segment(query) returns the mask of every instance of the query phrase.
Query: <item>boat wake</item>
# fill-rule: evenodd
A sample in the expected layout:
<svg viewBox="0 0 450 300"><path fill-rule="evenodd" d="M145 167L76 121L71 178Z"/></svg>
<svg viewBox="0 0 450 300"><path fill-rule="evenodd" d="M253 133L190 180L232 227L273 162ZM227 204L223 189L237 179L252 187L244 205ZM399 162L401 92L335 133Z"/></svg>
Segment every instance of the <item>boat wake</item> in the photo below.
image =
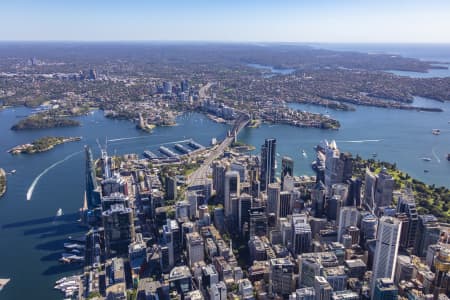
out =
<svg viewBox="0 0 450 300"><path fill-rule="evenodd" d="M338 141L336 142L343 143L363 143L376 142L380 142L384 140L381 139L369 139L365 140L344 140Z"/></svg>
<svg viewBox="0 0 450 300"><path fill-rule="evenodd" d="M126 137L122 138L108 139L108 142L115 142L127 140L139 139L148 138L148 136L137 136L133 137ZM153 135L152 137L154 137Z"/></svg>
<svg viewBox="0 0 450 300"><path fill-rule="evenodd" d="M79 151L69 155L63 159L59 161L54 163L48 167L43 171L34 179L27 192L26 197L27 201L31 200L32 195L35 188L41 177L43 176L49 171L53 168L64 162L78 154L82 153L84 151Z"/></svg>
<svg viewBox="0 0 450 300"><path fill-rule="evenodd" d="M441 161L438 155L436 154L435 149L434 147L432 150L432 153L438 163L442 162Z"/></svg>

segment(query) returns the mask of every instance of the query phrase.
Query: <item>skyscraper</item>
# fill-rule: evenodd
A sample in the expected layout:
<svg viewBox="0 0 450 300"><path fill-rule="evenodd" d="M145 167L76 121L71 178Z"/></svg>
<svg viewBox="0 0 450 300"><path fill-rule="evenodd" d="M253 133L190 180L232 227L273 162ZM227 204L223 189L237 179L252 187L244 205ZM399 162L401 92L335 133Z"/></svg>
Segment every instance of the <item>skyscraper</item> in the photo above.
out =
<svg viewBox="0 0 450 300"><path fill-rule="evenodd" d="M419 215L418 230L417 229L418 234L417 241L415 246L416 254L421 257L425 257L429 245L434 244L439 240L440 234L440 229L439 225L438 220L434 215Z"/></svg>
<svg viewBox="0 0 450 300"><path fill-rule="evenodd" d="M286 175L293 176L293 174L294 162L292 158L288 156L284 156L282 159L281 181L281 188L284 189L284 178Z"/></svg>
<svg viewBox="0 0 450 300"><path fill-rule="evenodd" d="M359 212L357 208L353 207L342 207L339 213L338 234L338 242L341 242L342 235L345 233L345 229L350 226L357 226L359 218Z"/></svg>
<svg viewBox="0 0 450 300"><path fill-rule="evenodd" d="M286 217L292 213L292 196L291 192L286 191L282 191L281 193L280 191L279 203L277 209L277 219Z"/></svg>
<svg viewBox="0 0 450 300"><path fill-rule="evenodd" d="M191 266L196 262L203 261L204 259L204 243L203 239L199 234L198 232L194 232L186 234L187 250L188 254L189 264Z"/></svg>
<svg viewBox="0 0 450 300"><path fill-rule="evenodd" d="M176 177L172 177L168 176L165 179L165 196L166 200L175 200L177 197L177 182Z"/></svg>
<svg viewBox="0 0 450 300"><path fill-rule="evenodd" d="M292 251L294 255L305 253L310 251L311 247L312 235L311 227L307 220L307 216L303 214L293 214L292 217Z"/></svg>
<svg viewBox="0 0 450 300"><path fill-rule="evenodd" d="M376 245L373 264L372 285L372 297L374 296L375 284L379 278L387 278L393 281L395 272L395 268L397 261L397 257L400 239L401 223L398 219L390 217L386 217L382 216L379 221L377 240Z"/></svg>
<svg viewBox="0 0 450 300"><path fill-rule="evenodd" d="M280 187L278 183L272 183L268 185L267 190L267 213L270 214L275 214L276 216L278 204L280 199Z"/></svg>
<svg viewBox="0 0 450 300"><path fill-rule="evenodd" d="M337 146L335 141L331 141L327 146L325 150L325 181L324 183L331 193L331 187L333 184L342 182L343 165L340 160L340 152Z"/></svg>
<svg viewBox="0 0 450 300"><path fill-rule="evenodd" d="M326 145L325 154L325 161L324 182L329 192L331 192L330 188L333 184L345 182L352 177L352 172L353 160L351 154L347 153L341 153L337 146L335 140Z"/></svg>
<svg viewBox="0 0 450 300"><path fill-rule="evenodd" d="M223 164L219 162L214 162L212 167L213 171L213 188L216 192L216 198L219 203L223 203L224 199L224 190L225 174L227 170L227 167Z"/></svg>
<svg viewBox="0 0 450 300"><path fill-rule="evenodd" d="M228 218L232 216L231 194L233 194L237 197L239 196L240 190L240 182L239 173L236 171L227 171L225 174L224 196L224 200L225 216Z"/></svg>
<svg viewBox="0 0 450 300"><path fill-rule="evenodd" d="M260 174L261 190L264 191L266 190L269 183L275 182L275 170L276 148L276 139L272 138L270 139L266 139L264 144L261 148L261 167Z"/></svg>
<svg viewBox="0 0 450 300"><path fill-rule="evenodd" d="M240 195L239 200L239 207L238 212L239 210L239 216L238 220L239 228L242 231L244 229L244 225L246 222L249 226L250 216L250 212L249 212L251 207L252 197L249 195L244 193Z"/></svg>
<svg viewBox="0 0 450 300"><path fill-rule="evenodd" d="M397 213L404 214L406 218L406 222L403 222L402 226L401 235L401 239L400 243L402 248L407 249L414 248L416 241L417 232L419 220L415 202L412 193L410 195L409 193L405 195L401 195L398 199L397 208Z"/></svg>
<svg viewBox="0 0 450 300"><path fill-rule="evenodd" d="M375 198L374 198L377 208L390 206L392 203L394 186L395 182L392 176L388 174L386 168L383 168L377 177L375 192Z"/></svg>
<svg viewBox="0 0 450 300"><path fill-rule="evenodd" d="M111 206L108 210L103 212L102 217L105 237L106 251L109 257L128 254L128 245L134 241L135 235L133 216L132 209L124 207L124 204L117 204Z"/></svg>
<svg viewBox="0 0 450 300"><path fill-rule="evenodd" d="M373 212L375 204L375 199L374 201L375 195L375 191L377 178L375 174L371 172L369 168L366 168L365 179L364 201L364 205L370 210Z"/></svg>

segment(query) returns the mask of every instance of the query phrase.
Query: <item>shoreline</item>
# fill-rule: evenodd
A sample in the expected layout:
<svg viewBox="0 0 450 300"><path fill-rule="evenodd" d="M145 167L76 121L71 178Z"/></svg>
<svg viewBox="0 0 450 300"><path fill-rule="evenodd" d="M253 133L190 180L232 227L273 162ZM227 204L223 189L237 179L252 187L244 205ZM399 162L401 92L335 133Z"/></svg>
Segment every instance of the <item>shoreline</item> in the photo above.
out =
<svg viewBox="0 0 450 300"><path fill-rule="evenodd" d="M6 173L4 169L2 168L0 168L0 199L6 192L7 188Z"/></svg>
<svg viewBox="0 0 450 300"><path fill-rule="evenodd" d="M7 152L13 155L24 154L33 154L45 152L50 150L54 148L55 146L66 143L80 141L83 137L44 137L27 144L18 145L8 150ZM50 144L46 147L42 148L38 148L38 144L42 142L47 142Z"/></svg>

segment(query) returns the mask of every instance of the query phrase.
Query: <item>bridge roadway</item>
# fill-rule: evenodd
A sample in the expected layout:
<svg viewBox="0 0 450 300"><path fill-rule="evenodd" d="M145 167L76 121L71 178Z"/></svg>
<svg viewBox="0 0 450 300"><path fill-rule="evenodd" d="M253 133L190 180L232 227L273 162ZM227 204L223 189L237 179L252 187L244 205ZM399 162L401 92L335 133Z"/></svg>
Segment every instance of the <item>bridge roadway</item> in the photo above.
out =
<svg viewBox="0 0 450 300"><path fill-rule="evenodd" d="M221 155L222 155L225 149L230 146L234 139L235 134L237 136L242 129L247 125L250 119L248 115L244 114L240 114L240 115L236 120L232 129L231 130L231 135L226 137L216 148L210 151L208 156L200 167L188 176L186 182L188 186L196 184L200 184L204 182L207 177L207 173L210 167L211 163Z"/></svg>

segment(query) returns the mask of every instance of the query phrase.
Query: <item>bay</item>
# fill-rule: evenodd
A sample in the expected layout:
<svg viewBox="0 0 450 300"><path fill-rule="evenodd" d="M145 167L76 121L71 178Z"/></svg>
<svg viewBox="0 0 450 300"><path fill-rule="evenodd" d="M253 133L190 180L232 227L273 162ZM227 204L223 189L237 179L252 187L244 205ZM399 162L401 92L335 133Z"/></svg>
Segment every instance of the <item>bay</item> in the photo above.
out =
<svg viewBox="0 0 450 300"><path fill-rule="evenodd" d="M37 299L61 299L62 295L53 288L54 282L61 277L80 272L79 266L59 264L58 259L63 251L63 245L68 236L82 234L86 230L77 225L78 212L82 204L84 189L84 157L83 148L85 144L90 145L97 158L99 154L96 139L104 145L105 139L109 139L108 150L110 154L141 153L145 150L151 150L156 153L160 144L192 138L203 145L209 145L211 138L221 139L226 135L227 125L214 123L201 114L193 113L185 114L177 118L178 126L157 128L150 134L137 130L132 122L106 119L99 110L90 115L78 118L82 123L81 127L47 129L26 131L11 131L10 127L20 119L16 117L29 114L31 110L24 108L0 110L0 166L7 171L16 170L15 175L8 175L8 191L0 200L0 278L12 278L0 294L0 299L29 299L31 295ZM47 152L31 155L21 155L13 156L5 151L16 145L30 142L35 139L46 135L53 136L83 136L83 141L59 145ZM36 185L30 201L26 201L26 194L34 179L46 169L58 162L62 162L47 171L39 180ZM56 218L57 208L62 208L64 215Z"/></svg>
<svg viewBox="0 0 450 300"><path fill-rule="evenodd" d="M281 166L281 157L286 154L294 159L294 171L295 175L314 174L310 166L315 157L314 147L322 140L336 140L338 146L341 150L350 152L354 155L358 154L364 158L372 158L373 153L377 154L376 159L396 163L399 168L407 172L413 177L430 184L449 187L450 163L445 159L450 150L450 103L444 103L423 98L416 97L413 105L422 106L441 107L445 112L427 112L396 110L382 108L358 106L354 112L328 110L324 107L312 105L290 104L292 108L330 115L340 121L342 127L338 130L327 130L304 128L298 128L285 125L275 125L263 124L259 129L245 128L239 136L239 140L257 147L253 153L258 153L265 138L273 137L277 138L278 166ZM441 129L441 135L435 135L431 133L432 129ZM429 163L421 159L426 156L432 159ZM302 156L302 150L306 151L307 157ZM430 170L426 174L424 170Z"/></svg>

